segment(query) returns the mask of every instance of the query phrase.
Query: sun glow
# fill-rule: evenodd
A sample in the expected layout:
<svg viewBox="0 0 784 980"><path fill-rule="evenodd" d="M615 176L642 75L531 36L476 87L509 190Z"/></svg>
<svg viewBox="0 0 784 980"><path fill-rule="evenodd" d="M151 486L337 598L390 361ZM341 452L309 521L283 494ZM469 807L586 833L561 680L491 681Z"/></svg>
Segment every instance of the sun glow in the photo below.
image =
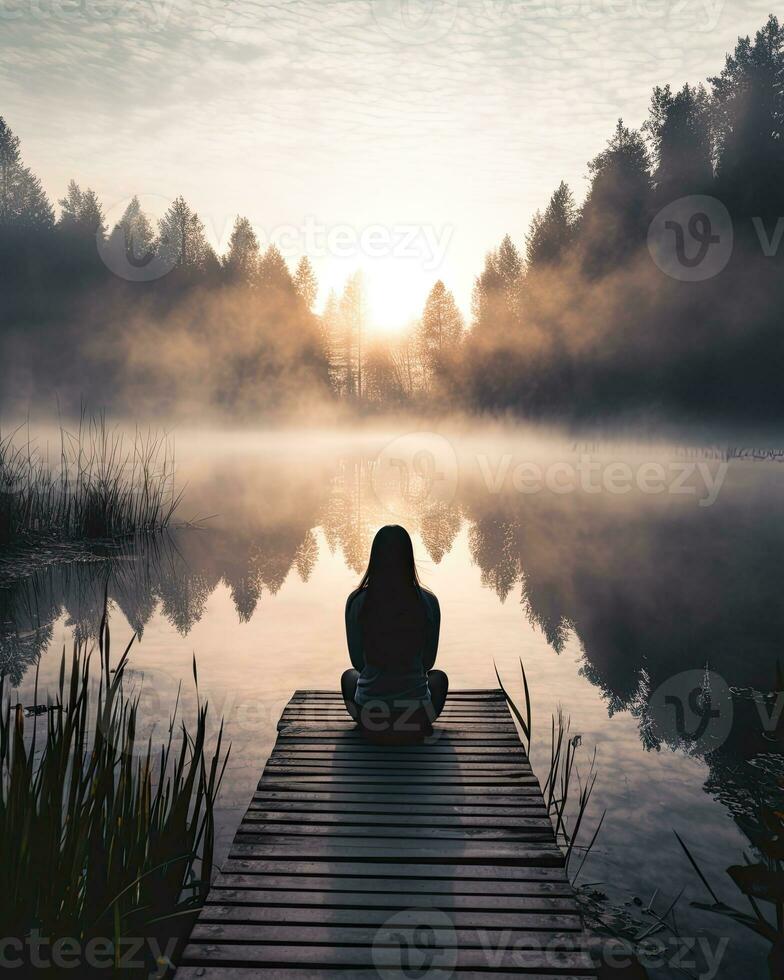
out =
<svg viewBox="0 0 784 980"><path fill-rule="evenodd" d="M390 337L402 336L421 315L428 294L438 277L438 273L430 273L418 268L413 269L400 263L389 261L362 268L366 307L365 328L369 336ZM339 299L349 274L342 266L322 272L322 305L331 290Z"/></svg>
<svg viewBox="0 0 784 980"><path fill-rule="evenodd" d="M396 270L394 264L390 263L384 267L373 269L366 277L368 312L368 329L372 334L399 335L409 328L412 321L418 318L421 314L429 286L424 277L412 274L411 270Z"/></svg>

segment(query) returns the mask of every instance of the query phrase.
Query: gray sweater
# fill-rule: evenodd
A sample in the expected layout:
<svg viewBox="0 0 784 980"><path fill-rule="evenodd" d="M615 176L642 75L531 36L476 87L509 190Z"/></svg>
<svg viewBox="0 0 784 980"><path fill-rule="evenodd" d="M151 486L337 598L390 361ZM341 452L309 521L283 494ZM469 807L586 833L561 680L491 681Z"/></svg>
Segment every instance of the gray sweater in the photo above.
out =
<svg viewBox="0 0 784 980"><path fill-rule="evenodd" d="M354 592L348 597L345 615L348 647L351 663L360 674L355 697L356 703L361 706L371 701L382 701L388 704L396 702L418 702L425 704L430 703L430 693L427 681L427 673L434 665L438 647L440 627L440 608L436 595L420 587L419 592L426 611L426 634L423 646L415 658L416 666L412 671L396 672L368 665L364 654L361 624L359 616L365 600L364 590L358 593Z"/></svg>

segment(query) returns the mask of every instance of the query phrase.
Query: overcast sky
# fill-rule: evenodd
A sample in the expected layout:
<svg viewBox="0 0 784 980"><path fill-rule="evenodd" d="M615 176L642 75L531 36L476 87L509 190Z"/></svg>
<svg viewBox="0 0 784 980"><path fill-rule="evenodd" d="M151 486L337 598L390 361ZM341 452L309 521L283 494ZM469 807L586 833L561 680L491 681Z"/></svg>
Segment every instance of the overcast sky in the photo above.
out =
<svg viewBox="0 0 784 980"><path fill-rule="evenodd" d="M654 84L695 82L719 71L738 34L754 33L770 12L770 0L519 0L127 0L0 0L0 112L23 141L23 156L56 200L71 177L95 189L112 219L135 192L156 215L181 192L201 215L217 248L223 249L236 213L248 216L262 238L279 237L291 262L309 250L323 287L321 297L359 265L366 270L374 319L390 326L417 312L432 281L443 277L465 309L484 255L507 231L521 245L530 219L563 177L583 199L587 160L602 148L618 116L636 126L643 121Z"/></svg>

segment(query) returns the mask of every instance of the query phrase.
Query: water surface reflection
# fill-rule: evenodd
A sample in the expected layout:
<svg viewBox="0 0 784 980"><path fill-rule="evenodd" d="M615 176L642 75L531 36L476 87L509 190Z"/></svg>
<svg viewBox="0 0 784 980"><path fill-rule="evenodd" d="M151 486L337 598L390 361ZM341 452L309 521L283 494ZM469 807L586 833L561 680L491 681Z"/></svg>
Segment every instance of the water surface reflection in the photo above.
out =
<svg viewBox="0 0 784 980"><path fill-rule="evenodd" d="M39 661L43 688L54 676L62 643L94 635L108 591L115 635L132 630L142 637L132 663L145 678L148 714L163 721L181 678L189 678L191 654L197 653L201 685L228 720L234 760L222 799L221 846L224 851L274 737L274 722L293 688L334 687L344 660L342 602L363 568L376 527L391 521L405 523L413 535L424 580L441 598L444 620L441 660L456 686L493 685L493 660L512 679L518 655L524 657L534 696L539 771L546 766L549 713L561 702L588 743L599 746L598 805L609 809L602 840L583 873L613 894L648 896L655 887L672 896L685 884L684 917L693 936L712 924L685 908L687 898L702 898L670 832L675 826L718 878L747 843L737 825L771 792L782 746L782 727L771 698L784 631L780 586L784 536L783 466L779 461L711 450L693 454L723 480L712 505L700 506L701 493L589 490L580 485L563 492L563 480L534 491L514 479L515 462L537 460L542 469L585 458L586 448L524 435L499 440L436 437L429 457L425 435L398 455L389 436L320 442L286 435L186 444L187 511L204 522L118 546L98 545L75 562L51 563L17 579L8 574L0 590L0 667L29 699L33 666ZM693 457L671 447L592 447L599 470L621 460L634 472L650 461L664 466ZM733 929L723 977L737 964L757 964L764 975L763 946ZM701 732L687 700L694 675L703 677L717 717ZM683 695L684 717L669 709Z"/></svg>

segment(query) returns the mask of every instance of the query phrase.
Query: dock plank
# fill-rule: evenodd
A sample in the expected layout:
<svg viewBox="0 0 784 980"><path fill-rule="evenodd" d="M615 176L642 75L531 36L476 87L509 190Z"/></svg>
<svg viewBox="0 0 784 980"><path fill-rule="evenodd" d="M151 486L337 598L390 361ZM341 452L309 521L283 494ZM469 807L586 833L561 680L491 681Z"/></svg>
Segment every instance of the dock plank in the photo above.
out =
<svg viewBox="0 0 784 980"><path fill-rule="evenodd" d="M196 965L203 963L243 966L300 966L308 977L319 976L318 970L339 966L375 966L377 970L399 970L401 963L400 948L385 945L379 939L371 945L354 946L331 944L321 946L306 944L291 946L276 943L260 944L231 943L189 944L184 953L184 962ZM437 947L446 960L455 971L466 968L481 969L492 960L494 966L520 974L535 972L550 971L550 976L558 976L560 970L568 973L590 969L592 961L588 951L568 951L550 948L534 949L508 948L501 939L501 949L491 946L481 949L447 946Z"/></svg>
<svg viewBox="0 0 784 980"><path fill-rule="evenodd" d="M438 895L443 893L464 894L482 894L557 895L572 896L572 889L568 883L537 878L517 878L506 881L497 879L491 880L389 877L383 879L383 887L393 892L404 891ZM361 876L342 877L338 874L301 875L282 873L268 873L248 874L220 872L213 882L213 889L225 888L245 890L254 888L292 890L375 892L379 890L379 877Z"/></svg>
<svg viewBox="0 0 784 980"><path fill-rule="evenodd" d="M297 690L281 714L276 744L183 953L176 980L288 980L391 977L426 973L431 977L482 978L524 976L532 980L588 980L596 975L574 890L568 881L542 794L501 691L452 691L431 736L416 745L380 745L367 740L347 716L338 692Z"/></svg>
<svg viewBox="0 0 784 980"><path fill-rule="evenodd" d="M177 973L178 980L301 980L310 974L297 969L256 967L249 969L245 968L213 966L183 967ZM381 975L375 967L369 968L333 968L321 971L318 975L329 980L378 980ZM461 980L498 980L498 978L509 978L510 972L462 970L457 974ZM583 973L559 973L555 975L562 980L591 980L596 976L595 972ZM445 980L456 972L436 969L431 972L432 980ZM552 980L553 974L531 973L525 973L526 980Z"/></svg>

